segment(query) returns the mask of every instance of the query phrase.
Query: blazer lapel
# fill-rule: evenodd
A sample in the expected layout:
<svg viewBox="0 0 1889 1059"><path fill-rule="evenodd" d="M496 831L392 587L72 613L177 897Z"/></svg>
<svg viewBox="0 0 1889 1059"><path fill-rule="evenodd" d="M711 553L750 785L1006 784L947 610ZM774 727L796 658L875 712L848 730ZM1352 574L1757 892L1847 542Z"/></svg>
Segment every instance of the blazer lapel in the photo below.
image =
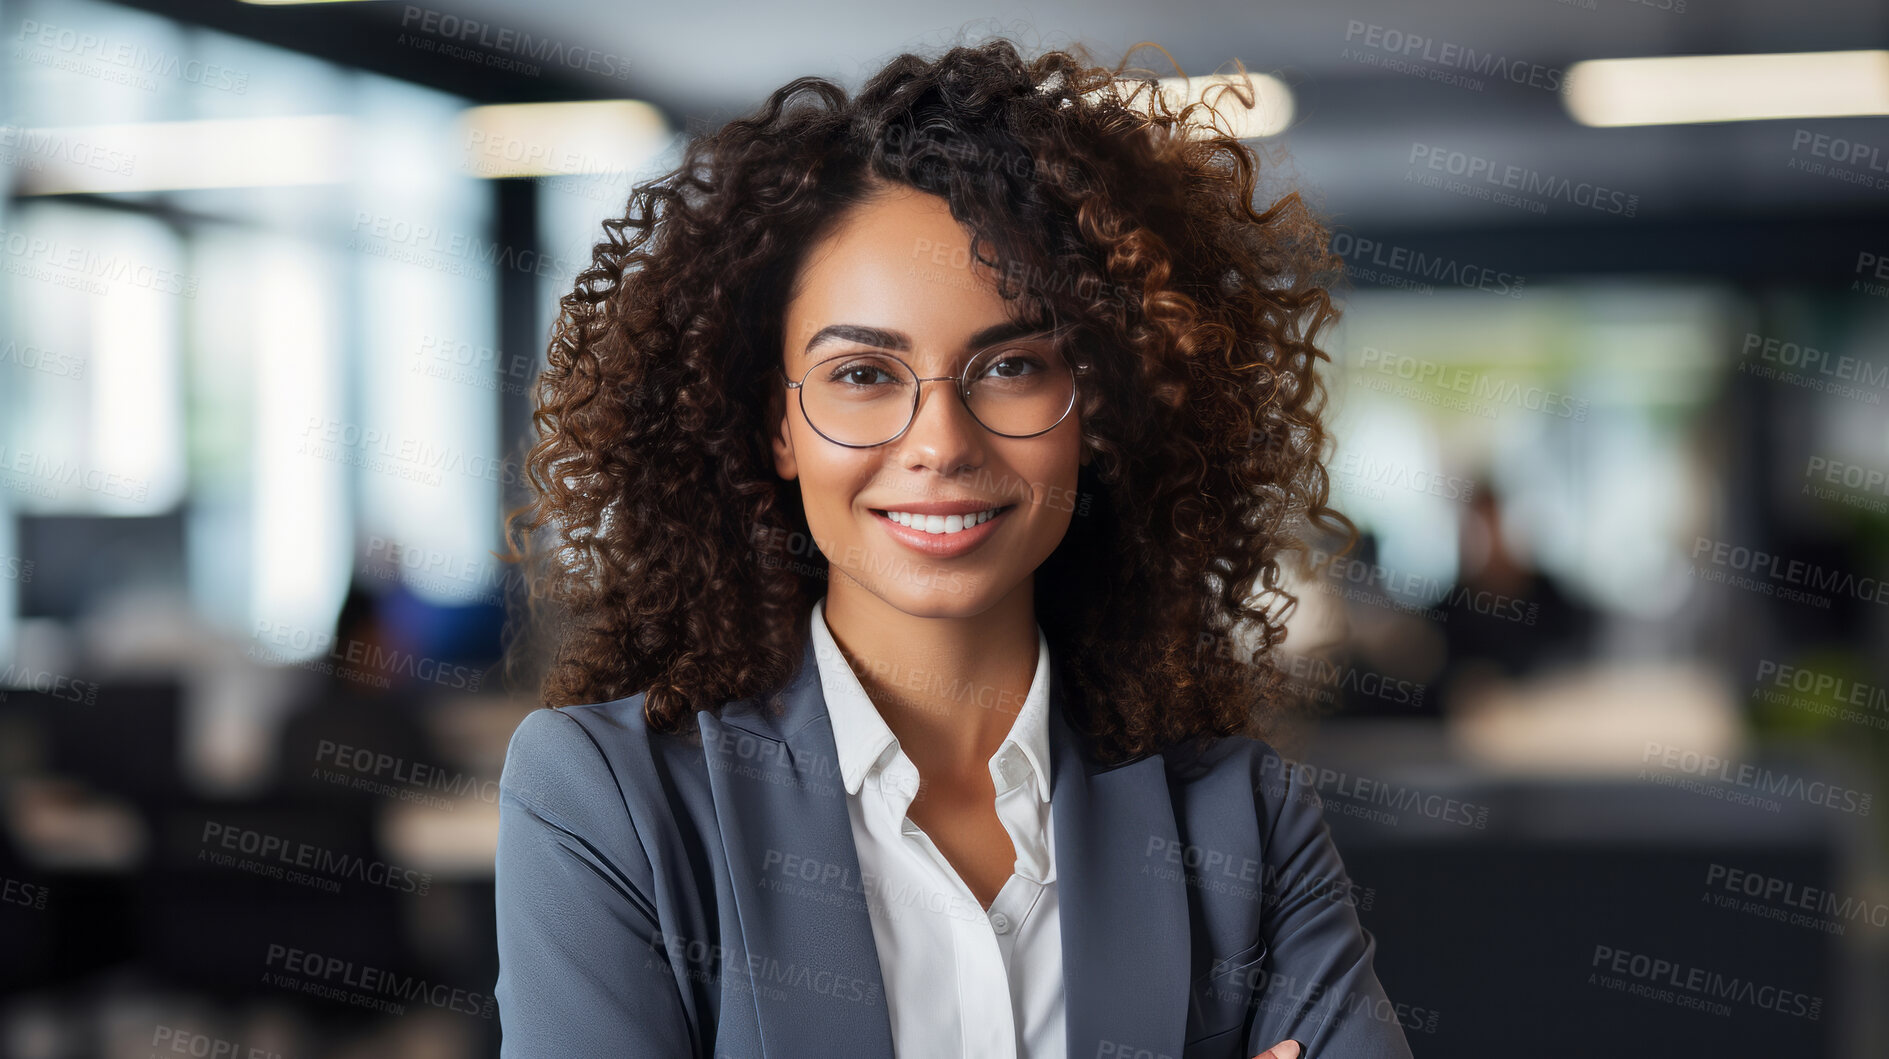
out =
<svg viewBox="0 0 1889 1059"><path fill-rule="evenodd" d="M761 710L750 701L729 704L719 719L706 712L699 715L710 781L745 949L746 969L723 966L723 973L750 976L763 1054L786 1059L819 1054L890 1058L894 1055L888 1006L846 802L846 793L810 636L800 669L788 686L768 701L779 709Z"/></svg>
<svg viewBox="0 0 1889 1059"><path fill-rule="evenodd" d="M1180 1056L1188 1011L1189 912L1183 873L1170 867L1166 854L1179 840L1162 756L1158 754L1124 765L1104 768L1085 753L1064 716L1063 676L1054 664L1051 690L1052 806L1066 997L1067 1056L1126 1055Z"/></svg>
<svg viewBox="0 0 1889 1059"><path fill-rule="evenodd" d="M893 1054L889 1010L850 823L836 746L809 635L799 672L763 709L747 700L698 717L765 1055L772 1056L839 1055L890 1058ZM1161 755L1106 768L1091 759L1064 717L1063 675L1052 659L1050 726L1052 797L1066 1005L1066 1045L1070 1058L1102 1053L1180 1056L1188 1011L1189 913L1184 879L1165 856L1179 840Z"/></svg>

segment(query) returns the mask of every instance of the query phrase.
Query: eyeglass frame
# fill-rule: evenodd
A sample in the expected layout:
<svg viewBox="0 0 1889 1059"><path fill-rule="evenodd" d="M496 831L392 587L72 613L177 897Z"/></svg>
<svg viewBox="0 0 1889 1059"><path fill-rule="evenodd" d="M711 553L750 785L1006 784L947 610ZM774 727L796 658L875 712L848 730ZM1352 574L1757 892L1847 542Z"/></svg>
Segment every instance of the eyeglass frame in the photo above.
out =
<svg viewBox="0 0 1889 1059"><path fill-rule="evenodd" d="M1072 373L1072 387L1069 402L1053 423L1039 431L1026 434L1007 434L993 429L981 419L969 403L970 384L965 380L971 366L988 352L1060 337L1075 329L1074 325L1061 325L1035 334L1004 340L978 350L969 357L959 374L933 377L920 377L914 368L901 357L882 349L872 355L883 355L900 363L916 381L911 408L906 422L900 430L882 442L855 444L837 440L819 428L805 408L805 380L819 367L830 362L864 354L860 352L842 353L822 359L809 366L799 382L786 375L785 366L776 362L775 369L782 377L787 388L799 391L799 403L803 418L823 439L840 446L857 449L874 448L889 444L903 436L915 422L920 401L922 384L927 381L954 381L959 384L955 389L966 411L979 426L995 436L1013 439L1035 438L1054 430L1064 422L1075 405L1080 388L1073 381L1090 374L1090 364L1063 357ZM1060 345L1056 350L1057 356L1063 356Z"/></svg>

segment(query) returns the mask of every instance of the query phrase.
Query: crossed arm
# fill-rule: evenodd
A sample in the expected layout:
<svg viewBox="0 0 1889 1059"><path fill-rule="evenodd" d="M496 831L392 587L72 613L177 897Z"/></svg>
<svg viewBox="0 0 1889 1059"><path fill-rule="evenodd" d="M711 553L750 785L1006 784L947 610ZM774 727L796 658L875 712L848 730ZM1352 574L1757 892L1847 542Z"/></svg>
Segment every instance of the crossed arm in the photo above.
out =
<svg viewBox="0 0 1889 1059"><path fill-rule="evenodd" d="M1348 877L1323 816L1322 802L1314 785L1300 781L1301 773L1268 747L1260 764L1258 785L1264 856L1271 878L1288 881L1262 917L1263 935L1269 951L1253 993L1256 1010L1247 1040L1248 1052L1262 1059L1358 1059L1412 1059L1403 1028L1374 971L1375 939L1361 924L1351 903L1333 897L1348 890Z"/></svg>
<svg viewBox="0 0 1889 1059"><path fill-rule="evenodd" d="M513 735L501 781L496 900L500 972L495 989L503 1035L503 1059L622 1053L659 1056L699 1054L697 1035L668 959L653 895L656 889L650 863L603 754L577 720L555 709L531 712ZM1329 889L1348 880L1314 789L1268 747L1255 788L1269 876L1293 882L1270 898L1262 929L1268 952L1253 985L1254 1012L1244 1052L1259 1059L1412 1059L1401 1025L1372 967L1376 944L1348 902L1333 899Z"/></svg>

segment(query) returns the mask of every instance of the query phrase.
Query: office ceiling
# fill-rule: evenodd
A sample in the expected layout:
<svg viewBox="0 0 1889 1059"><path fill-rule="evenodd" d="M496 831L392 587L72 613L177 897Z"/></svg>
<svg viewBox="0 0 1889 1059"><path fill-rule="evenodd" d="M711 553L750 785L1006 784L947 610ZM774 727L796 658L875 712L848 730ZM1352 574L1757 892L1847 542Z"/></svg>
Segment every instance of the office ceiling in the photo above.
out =
<svg viewBox="0 0 1889 1059"><path fill-rule="evenodd" d="M1105 62L1139 41L1156 41L1189 74L1209 73L1237 58L1251 70L1277 72L1296 88L1300 120L1283 139L1292 173L1316 187L1329 205L1362 222L1394 217L1401 223L1543 223L1587 211L1549 196L1536 213L1412 184L1429 152L1457 152L1634 197L1636 217L1685 216L1730 211L1883 210L1889 191L1809 177L1790 166L1800 122L1778 121L1666 128L1588 129L1573 122L1550 87L1567 65L1582 58L1889 47L1889 4L1849 0L1483 0L1417 5L1386 0L1355 0L1341 5L1172 0L1159 4L1046 0L997 13L929 3L846 0L792 6L754 0L622 5L599 0L554 0L525 7L498 0L448 0L439 10L602 49L621 57L631 73L613 89L645 95L691 126L717 124L754 106L771 90L803 74L828 76L851 88L901 50L927 52L999 32L1030 48L1084 42ZM1479 87L1448 82L1463 48L1534 71L1533 86L1482 76ZM1817 131L1880 144L1889 156L1889 119L1809 122ZM1135 65L1172 73L1160 51L1144 48ZM1386 68L1406 48L1418 73Z"/></svg>
<svg viewBox="0 0 1889 1059"><path fill-rule="evenodd" d="M1770 225L1766 253L1801 253L1826 267L1869 239L1889 248L1889 181L1851 182L1805 171L1818 158L1801 142L1808 134L1833 137L1889 155L1889 119L1877 117L1607 129L1585 128L1569 117L1554 86L1570 63L1589 58L1889 47L1889 4L1870 0L1488 0L1422 4L1361 0L1340 4L1180 0L1132 5L1115 0L1047 0L1002 11L897 0L841 0L793 6L755 0L623 4L599 0L439 0L262 7L219 0L127 0L139 6L489 101L631 96L655 102L682 129L711 128L760 104L770 91L803 74L828 76L850 89L902 50L931 53L996 32L1031 50L1083 42L1099 61L1112 62L1137 41L1155 41L1189 74L1214 73L1238 59L1250 70L1276 73L1294 87L1298 117L1277 142L1275 175L1302 188L1339 221L1366 230L1499 230L1510 234L1504 254L1526 255L1534 235L1613 227L1641 232L1633 257L1652 262L1678 238L1695 248L1712 242L1699 234L1732 219ZM463 31L465 19L480 23L473 44L527 34L606 55L620 77L555 68L520 75L478 55L516 56L501 45L454 56L415 47L408 33ZM1442 155L1518 169L1540 184L1598 189L1634 206L1628 217L1578 202L1566 191L1506 205L1465 189L1426 185L1427 160ZM1518 84L1467 69L1466 50L1530 74ZM1164 55L1150 47L1136 54L1136 66L1172 74ZM1594 251L1603 265L1628 253L1618 245ZM1811 261L1778 263L1801 272Z"/></svg>
<svg viewBox="0 0 1889 1059"><path fill-rule="evenodd" d="M600 0L550 0L525 6L508 0L435 0L435 8L602 49L629 59L633 83L654 86L703 108L746 107L796 76L814 72L854 85L871 69L903 50L932 48L994 32L1046 46L1081 40L1106 59L1145 39L1165 46L1188 73L1205 73L1236 57L1254 69L1297 71L1314 78L1372 76L1344 53L1358 42L1357 23L1553 66L1584 58L1731 51L1818 50L1884 46L1889 40L1889 5L1858 0L1807 0L1785 4L1764 0L1477 0L1436 5L1364 0L1340 4L1174 0L1157 4L1085 0L1049 0L997 11L964 5L844 0L802 6L747 0L627 5ZM1159 52L1148 51L1142 65L1161 63Z"/></svg>

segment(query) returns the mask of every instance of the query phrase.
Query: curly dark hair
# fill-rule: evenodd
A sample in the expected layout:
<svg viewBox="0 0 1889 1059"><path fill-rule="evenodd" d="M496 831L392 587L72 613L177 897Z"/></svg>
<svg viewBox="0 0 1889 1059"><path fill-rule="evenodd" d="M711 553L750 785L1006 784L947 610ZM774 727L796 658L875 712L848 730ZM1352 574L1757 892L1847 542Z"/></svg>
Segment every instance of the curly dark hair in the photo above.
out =
<svg viewBox="0 0 1889 1059"><path fill-rule="evenodd" d="M676 169L636 187L561 305L536 395L536 439L526 457L528 502L507 516L509 561L528 563L528 637L538 640L535 689L553 707L645 694L644 716L655 731L692 732L694 713L782 688L803 659L804 615L825 588L826 559L786 552L810 537L796 482L778 478L765 440L770 379L782 353L785 303L803 255L847 208L890 184L940 195L972 234L973 255L1001 273L1000 296L1075 326L1092 367L1078 395L1083 442L1094 455L1078 476L1082 499L1063 542L1035 573L1036 616L1068 680L1068 719L1100 761L1119 762L1233 733L1262 735L1286 685L1274 650L1299 599L1281 585L1281 555L1304 549L1301 520L1357 541L1357 527L1330 507L1319 332L1336 317L1329 281L1341 272L1322 225L1294 192L1259 213L1253 204L1259 162L1202 101L1174 108L1149 76L1096 66L1080 46L1027 59L1001 36L930 59L902 53L850 98L832 81L804 76L775 91L758 111L692 140ZM1227 88L1251 106L1251 81L1239 76Z"/></svg>

